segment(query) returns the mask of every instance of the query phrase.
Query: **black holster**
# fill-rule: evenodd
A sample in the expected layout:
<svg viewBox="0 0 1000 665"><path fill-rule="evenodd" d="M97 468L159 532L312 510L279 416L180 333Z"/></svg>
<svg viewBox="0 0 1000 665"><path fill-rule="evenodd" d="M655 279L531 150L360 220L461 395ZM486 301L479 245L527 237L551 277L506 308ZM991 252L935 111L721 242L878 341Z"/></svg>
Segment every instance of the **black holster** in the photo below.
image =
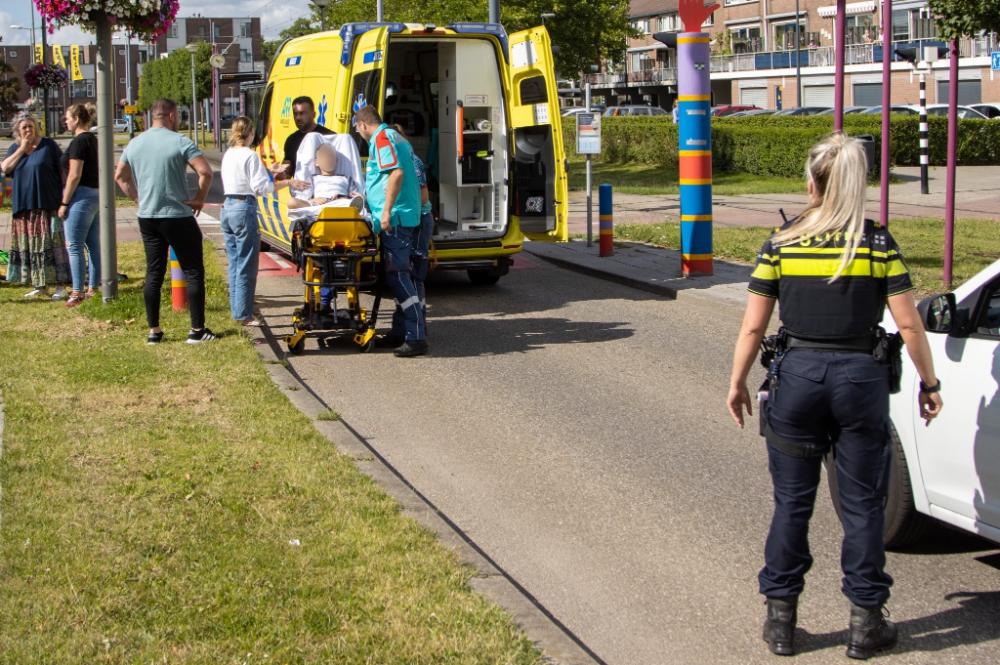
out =
<svg viewBox="0 0 1000 665"><path fill-rule="evenodd" d="M886 365L888 370L889 390L890 394L898 394L901 390L902 360L902 349L904 345L902 337L899 333L888 334L883 327L878 327L876 331L876 344L873 351L873 356L876 361Z"/></svg>

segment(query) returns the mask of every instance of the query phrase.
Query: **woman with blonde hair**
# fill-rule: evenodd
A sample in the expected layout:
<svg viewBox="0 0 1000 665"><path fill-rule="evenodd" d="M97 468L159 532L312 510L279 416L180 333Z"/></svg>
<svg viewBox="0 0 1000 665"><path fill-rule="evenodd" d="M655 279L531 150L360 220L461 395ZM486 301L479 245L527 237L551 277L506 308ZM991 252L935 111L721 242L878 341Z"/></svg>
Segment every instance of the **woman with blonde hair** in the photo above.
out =
<svg viewBox="0 0 1000 665"><path fill-rule="evenodd" d="M259 263L260 235L257 218L257 197L274 193L274 184L268 171L260 157L251 147L254 137L253 121L245 116L240 116L233 121L229 148L223 157L221 169L225 198L221 216L221 224L228 259L230 300L232 317L246 326L260 326L259 321L254 318L253 307Z"/></svg>
<svg viewBox="0 0 1000 665"><path fill-rule="evenodd" d="M776 507L764 551L765 565L757 577L768 607L763 636L773 654L793 655L798 598L813 560L808 546L808 527L818 487L823 456L833 448L844 536L842 547L843 592L851 603L847 656L863 660L896 644L897 628L882 615L893 580L884 570L884 502L890 461L889 374L885 331L879 326L887 305L922 380L918 399L921 415L928 423L940 413L942 402L925 333L911 293L912 284L900 251L888 230L865 218L867 167L862 142L839 133L822 140L810 150L806 170L810 203L806 210L771 236L763 245L750 281L747 308L735 352L728 407L739 427L744 426L744 410L752 415L752 400L746 384L777 300L783 327L775 341L777 352L770 364L766 392L760 392L761 430L766 439Z"/></svg>
<svg viewBox="0 0 1000 665"><path fill-rule="evenodd" d="M60 162L62 152L53 140L42 136L37 120L29 114L23 113L14 120L13 128L21 139L9 148L6 158L0 162L0 167L7 176L13 174L12 193L12 225L7 280L35 287L25 297L33 298L47 295L47 285L55 283L57 287L52 299L62 299L65 295L64 285L70 281L70 271L61 221L52 219L60 204L62 184Z"/></svg>
<svg viewBox="0 0 1000 665"><path fill-rule="evenodd" d="M61 159L62 169L66 179L58 214L64 221L72 278L72 291L66 303L66 307L74 307L95 294L100 282L101 265L100 260L100 234L97 219L99 207L98 139L89 129L96 116L94 105L74 104L67 109L64 118L67 128L75 135ZM83 291L85 272L88 278L87 290ZM87 270L89 255L89 273Z"/></svg>

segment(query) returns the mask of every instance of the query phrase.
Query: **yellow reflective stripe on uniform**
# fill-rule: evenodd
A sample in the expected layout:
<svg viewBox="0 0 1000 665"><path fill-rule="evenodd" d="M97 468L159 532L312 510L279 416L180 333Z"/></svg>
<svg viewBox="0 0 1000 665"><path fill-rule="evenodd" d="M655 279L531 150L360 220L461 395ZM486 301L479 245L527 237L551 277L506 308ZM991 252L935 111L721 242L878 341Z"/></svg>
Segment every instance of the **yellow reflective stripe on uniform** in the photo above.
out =
<svg viewBox="0 0 1000 665"><path fill-rule="evenodd" d="M897 258L889 261L886 265L887 268L886 277L891 277L908 274L908 270L903 262Z"/></svg>
<svg viewBox="0 0 1000 665"><path fill-rule="evenodd" d="M781 262L782 271L785 276L796 276L833 277L841 267L841 262L838 257L794 258L783 256ZM870 276L872 272L870 260L856 258L844 269L841 275L846 276Z"/></svg>
<svg viewBox="0 0 1000 665"><path fill-rule="evenodd" d="M758 263L753 272L751 278L759 279L767 281L775 281L781 278L781 270L779 266L766 263Z"/></svg>

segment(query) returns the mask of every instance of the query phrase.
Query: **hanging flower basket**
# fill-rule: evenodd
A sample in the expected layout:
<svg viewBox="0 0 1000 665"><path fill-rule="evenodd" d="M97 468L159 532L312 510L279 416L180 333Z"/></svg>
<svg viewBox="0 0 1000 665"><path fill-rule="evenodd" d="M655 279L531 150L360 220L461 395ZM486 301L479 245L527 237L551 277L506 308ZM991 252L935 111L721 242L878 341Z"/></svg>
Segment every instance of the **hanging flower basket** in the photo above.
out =
<svg viewBox="0 0 1000 665"><path fill-rule="evenodd" d="M159 36L165 33L174 22L179 6L179 0L34 0L35 5L48 24L49 33L53 32L55 28L67 25L73 25L92 30L94 22L105 18L109 21L125 28L132 37L145 42L155 41Z"/></svg>
<svg viewBox="0 0 1000 665"><path fill-rule="evenodd" d="M49 89L54 88L58 88L67 82L68 78L66 70L58 65L40 64L36 64L24 72L24 81L31 88Z"/></svg>

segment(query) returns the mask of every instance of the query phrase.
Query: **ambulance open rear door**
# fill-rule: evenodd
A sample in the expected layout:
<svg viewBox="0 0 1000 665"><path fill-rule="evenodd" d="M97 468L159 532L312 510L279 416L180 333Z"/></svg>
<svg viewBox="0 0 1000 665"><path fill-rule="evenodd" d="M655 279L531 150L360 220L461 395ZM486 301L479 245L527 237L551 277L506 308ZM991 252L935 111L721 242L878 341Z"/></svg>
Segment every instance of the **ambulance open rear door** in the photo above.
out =
<svg viewBox="0 0 1000 665"><path fill-rule="evenodd" d="M568 185L558 97L550 37L543 26L509 35L509 93L510 123L513 134L514 156L512 167L511 196L512 214L518 217L521 232L534 241L568 241Z"/></svg>

